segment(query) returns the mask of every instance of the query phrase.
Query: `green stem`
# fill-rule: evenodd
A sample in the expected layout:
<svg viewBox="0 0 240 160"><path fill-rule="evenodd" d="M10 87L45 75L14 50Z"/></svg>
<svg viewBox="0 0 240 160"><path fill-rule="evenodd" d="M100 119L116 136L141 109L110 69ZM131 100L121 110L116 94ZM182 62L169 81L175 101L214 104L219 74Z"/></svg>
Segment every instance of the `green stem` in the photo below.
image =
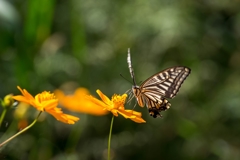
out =
<svg viewBox="0 0 240 160"><path fill-rule="evenodd" d="M2 146L16 137L30 128L36 123L38 118L42 112L41 110L38 115L34 121L28 126L26 127L22 130L17 133L3 142L0 144L0 147L2 147Z"/></svg>
<svg viewBox="0 0 240 160"><path fill-rule="evenodd" d="M113 126L114 116L113 114L110 126L110 129L108 143L108 160L110 160L110 151L111 147L110 149L111 142L112 128Z"/></svg>
<svg viewBox="0 0 240 160"><path fill-rule="evenodd" d="M1 127L3 120L6 114L7 110L5 107L1 115L0 120L0 127Z"/></svg>

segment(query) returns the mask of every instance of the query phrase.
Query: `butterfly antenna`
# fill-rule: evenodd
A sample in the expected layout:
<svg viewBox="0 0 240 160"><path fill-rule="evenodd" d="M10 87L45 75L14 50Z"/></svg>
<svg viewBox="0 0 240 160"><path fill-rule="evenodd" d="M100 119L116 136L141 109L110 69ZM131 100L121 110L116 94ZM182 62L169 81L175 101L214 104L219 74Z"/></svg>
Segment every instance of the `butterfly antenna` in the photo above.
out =
<svg viewBox="0 0 240 160"><path fill-rule="evenodd" d="M131 76L133 80L133 84L136 85L136 83L134 73L132 66L131 61L130 48L128 48L128 52L127 59L128 66Z"/></svg>
<svg viewBox="0 0 240 160"><path fill-rule="evenodd" d="M132 84L132 82L127 79L120 73L120 76L128 82ZM127 90L127 92L128 92L128 91Z"/></svg>

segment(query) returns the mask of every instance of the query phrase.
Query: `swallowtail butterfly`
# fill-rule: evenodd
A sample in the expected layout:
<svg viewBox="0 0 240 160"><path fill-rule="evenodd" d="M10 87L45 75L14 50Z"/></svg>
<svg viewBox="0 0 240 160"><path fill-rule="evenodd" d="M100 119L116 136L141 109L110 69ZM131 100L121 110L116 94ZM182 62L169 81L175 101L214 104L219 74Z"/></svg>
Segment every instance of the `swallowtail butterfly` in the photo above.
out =
<svg viewBox="0 0 240 160"><path fill-rule="evenodd" d="M191 71L190 68L185 67L181 66L171 67L164 70L153 75L143 82L140 86L136 85L136 83L134 73L131 62L130 48L128 51L127 61L130 73L133 80L132 92L135 97L136 98L139 105L139 106L144 107L146 103L146 105L148 109L150 115L154 117L154 118L163 116L159 113L168 109L169 109L171 105L169 101L165 98L169 98L171 99L175 97L179 90L179 89L186 78L187 78Z"/></svg>

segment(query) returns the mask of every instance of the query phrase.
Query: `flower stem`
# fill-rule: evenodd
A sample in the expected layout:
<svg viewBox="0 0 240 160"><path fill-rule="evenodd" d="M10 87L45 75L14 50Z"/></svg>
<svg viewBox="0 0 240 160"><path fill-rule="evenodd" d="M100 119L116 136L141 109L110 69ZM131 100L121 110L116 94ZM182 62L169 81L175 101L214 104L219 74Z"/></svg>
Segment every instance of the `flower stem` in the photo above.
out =
<svg viewBox="0 0 240 160"><path fill-rule="evenodd" d="M7 110L5 107L1 115L0 120L0 128L2 124L2 122L6 114Z"/></svg>
<svg viewBox="0 0 240 160"><path fill-rule="evenodd" d="M28 126L23 129L11 137L6 140L0 144L0 147L2 147L2 146L16 137L30 128L36 123L38 118L42 112L41 110L38 115L34 121Z"/></svg>
<svg viewBox="0 0 240 160"><path fill-rule="evenodd" d="M111 142L112 128L113 126L114 116L113 114L110 126L110 129L108 143L108 160L110 160L110 153L111 147L110 149Z"/></svg>

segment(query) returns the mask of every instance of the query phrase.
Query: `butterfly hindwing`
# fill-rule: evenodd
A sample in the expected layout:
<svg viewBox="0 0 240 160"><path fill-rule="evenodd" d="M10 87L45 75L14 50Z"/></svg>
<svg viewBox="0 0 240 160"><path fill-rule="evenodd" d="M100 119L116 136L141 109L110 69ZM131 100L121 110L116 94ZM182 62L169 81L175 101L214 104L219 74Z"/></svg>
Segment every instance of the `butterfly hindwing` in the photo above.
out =
<svg viewBox="0 0 240 160"><path fill-rule="evenodd" d="M150 116L153 116L153 118L160 117L161 117L161 116L160 112L163 111L164 111L170 108L171 105L169 101L164 98L160 97L162 98L160 100L159 98L157 102L150 99L146 99L146 103Z"/></svg>
<svg viewBox="0 0 240 160"><path fill-rule="evenodd" d="M138 104L143 107L145 104L146 102L147 109L148 107L149 114L155 118L157 117L161 117L160 112L169 109L171 105L165 98L158 93L152 92L144 92L144 94L142 93L138 94L139 96L137 98ZM141 91L140 88L133 88L134 93ZM136 93L135 95L137 95Z"/></svg>

